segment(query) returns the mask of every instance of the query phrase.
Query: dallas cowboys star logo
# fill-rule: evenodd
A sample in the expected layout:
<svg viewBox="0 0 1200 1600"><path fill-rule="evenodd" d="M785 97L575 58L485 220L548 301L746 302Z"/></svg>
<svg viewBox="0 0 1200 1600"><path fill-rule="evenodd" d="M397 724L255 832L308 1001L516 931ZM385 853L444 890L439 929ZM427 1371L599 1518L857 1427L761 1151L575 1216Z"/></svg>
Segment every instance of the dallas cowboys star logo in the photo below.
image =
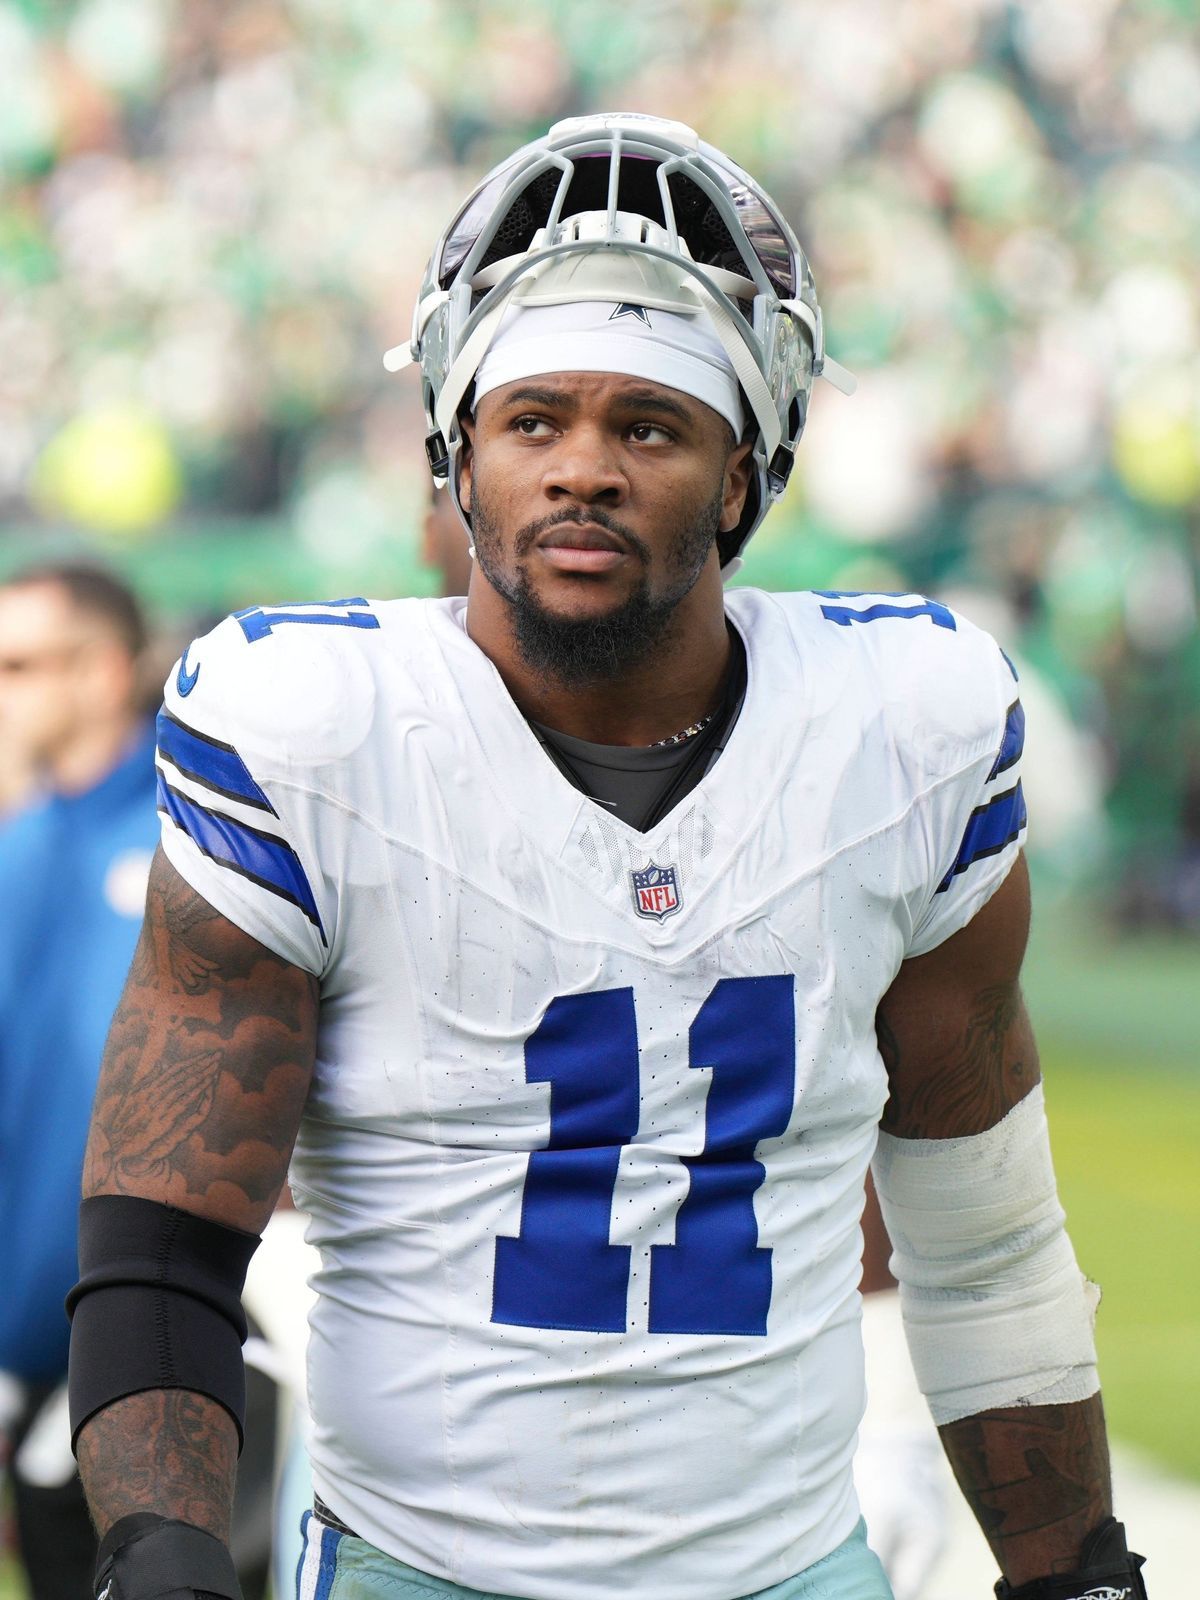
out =
<svg viewBox="0 0 1200 1600"><path fill-rule="evenodd" d="M615 308L608 320L615 320L628 316L635 317L648 327L651 327L648 311L646 307L629 303L622 303Z"/></svg>

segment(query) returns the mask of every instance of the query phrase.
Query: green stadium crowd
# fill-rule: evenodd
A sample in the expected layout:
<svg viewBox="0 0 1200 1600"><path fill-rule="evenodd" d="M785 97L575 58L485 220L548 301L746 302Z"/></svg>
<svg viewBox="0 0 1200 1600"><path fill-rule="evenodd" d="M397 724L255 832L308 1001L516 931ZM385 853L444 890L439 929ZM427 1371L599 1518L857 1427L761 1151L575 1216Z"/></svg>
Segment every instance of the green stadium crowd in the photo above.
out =
<svg viewBox="0 0 1200 1600"><path fill-rule="evenodd" d="M771 585L931 590L980 611L1052 697L1071 735L1055 748L1060 788L1077 768L1080 798L1039 841L1063 875L1103 882L1120 921L1200 929L1200 651L1196 622L1200 456L1200 309L1194 265L1200 245L1200 61L1189 0L656 0L634 7L565 0L374 4L367 0L0 0L0 572L48 550L91 548L134 575L147 598L175 617L304 589L431 587L415 555L426 490L416 385L383 375L379 352L405 338L417 276L441 219L496 156L560 116L607 105L651 110L686 121L755 170L798 225L822 289L832 352L861 378L856 398L819 397L791 495L755 542L744 578Z"/></svg>

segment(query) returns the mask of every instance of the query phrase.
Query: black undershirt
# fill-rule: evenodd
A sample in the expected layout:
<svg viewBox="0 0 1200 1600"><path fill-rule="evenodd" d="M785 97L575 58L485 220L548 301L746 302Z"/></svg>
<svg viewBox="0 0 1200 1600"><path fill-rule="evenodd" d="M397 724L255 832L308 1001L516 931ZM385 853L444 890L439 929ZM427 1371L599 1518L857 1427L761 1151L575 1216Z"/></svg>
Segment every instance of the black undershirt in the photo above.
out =
<svg viewBox="0 0 1200 1600"><path fill-rule="evenodd" d="M632 828L645 833L697 786L721 754L734 727L746 690L745 648L736 630L730 626L731 660L718 710L706 729L679 744L638 747L598 744L561 733L531 720L530 724L550 759L575 787Z"/></svg>

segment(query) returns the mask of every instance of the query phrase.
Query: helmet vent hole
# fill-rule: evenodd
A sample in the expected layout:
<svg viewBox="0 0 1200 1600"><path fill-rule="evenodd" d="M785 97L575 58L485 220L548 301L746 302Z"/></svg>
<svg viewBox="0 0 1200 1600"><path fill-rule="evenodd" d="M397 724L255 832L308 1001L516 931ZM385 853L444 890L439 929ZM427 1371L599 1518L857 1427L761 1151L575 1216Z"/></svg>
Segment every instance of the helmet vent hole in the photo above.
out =
<svg viewBox="0 0 1200 1600"><path fill-rule="evenodd" d="M683 173L676 173L667 178L668 188L675 212L678 232L685 239L694 260L700 264L713 266L745 276L747 271L744 260L717 209L707 195Z"/></svg>
<svg viewBox="0 0 1200 1600"><path fill-rule="evenodd" d="M553 203L559 180L559 174L555 169L541 174L531 182L515 201L499 224L479 266L484 267L528 249L535 233L543 226Z"/></svg>

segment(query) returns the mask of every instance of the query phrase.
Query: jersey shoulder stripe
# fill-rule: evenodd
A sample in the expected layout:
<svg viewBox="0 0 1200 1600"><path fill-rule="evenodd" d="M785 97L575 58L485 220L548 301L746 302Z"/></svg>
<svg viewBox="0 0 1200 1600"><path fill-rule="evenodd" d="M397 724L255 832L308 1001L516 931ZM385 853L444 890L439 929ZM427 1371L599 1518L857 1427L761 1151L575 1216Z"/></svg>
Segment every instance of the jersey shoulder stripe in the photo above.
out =
<svg viewBox="0 0 1200 1600"><path fill-rule="evenodd" d="M982 859L999 853L1018 838L1027 823L1027 812L1021 782L1014 787L990 798L986 803L975 808L968 821L960 848L953 864L939 885L936 893L943 893L949 888L954 878Z"/></svg>
<svg viewBox="0 0 1200 1600"><path fill-rule="evenodd" d="M1025 736L1025 714L1021 703L1018 699L1008 708L1004 733L996 760L987 778L989 782L1018 763L1023 755Z"/></svg>
<svg viewBox="0 0 1200 1600"><path fill-rule="evenodd" d="M298 907L326 939L317 905L298 855L284 840L201 805L167 783L160 772L158 782L158 809L186 834L203 854Z"/></svg>
<svg viewBox="0 0 1200 1600"><path fill-rule="evenodd" d="M880 753L879 772L902 793L914 797L927 820L921 894L914 902L906 955L926 954L964 925L1002 882L1021 848L1028 819L1020 771L1025 739L1025 715L1016 686L1017 672L994 639L969 619L941 602L916 593L887 594L828 590L796 597L788 603L803 659L806 655L815 696L825 693L827 714L835 716L854 703L862 726L873 726L872 746Z"/></svg>
<svg viewBox="0 0 1200 1600"><path fill-rule="evenodd" d="M233 746L189 727L168 711L164 710L158 714L156 726L158 750L178 771L206 789L275 815L275 809Z"/></svg>

